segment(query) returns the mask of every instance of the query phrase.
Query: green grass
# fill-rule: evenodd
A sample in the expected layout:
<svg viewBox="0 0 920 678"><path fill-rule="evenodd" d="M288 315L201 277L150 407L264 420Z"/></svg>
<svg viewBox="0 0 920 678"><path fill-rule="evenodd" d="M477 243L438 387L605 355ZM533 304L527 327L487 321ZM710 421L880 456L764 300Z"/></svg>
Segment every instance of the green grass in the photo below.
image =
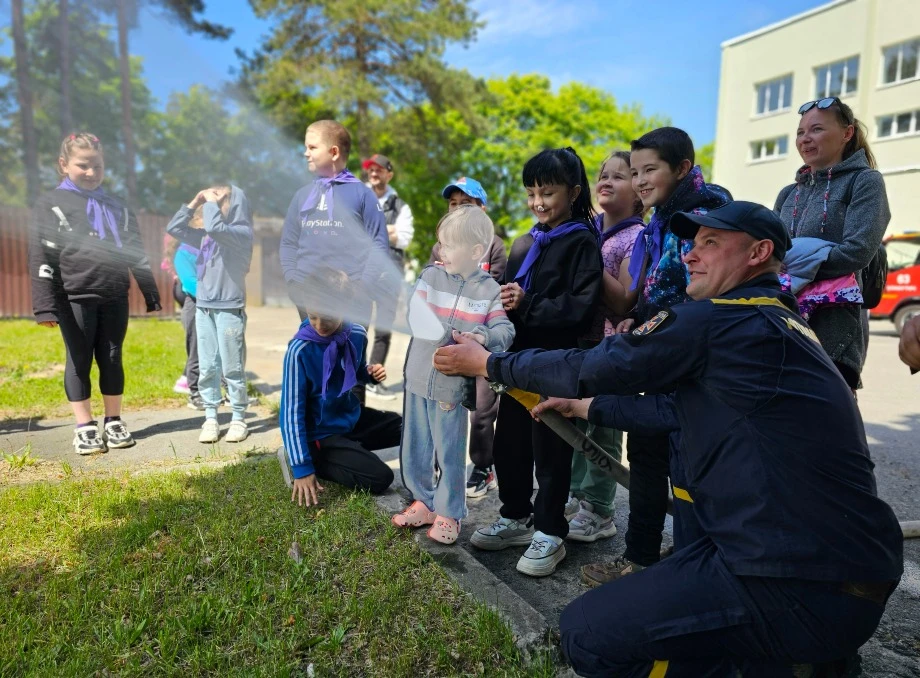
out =
<svg viewBox="0 0 920 678"><path fill-rule="evenodd" d="M21 320L0 321L0 418L61 417L70 413L63 386L65 351L59 329L42 327L31 321ZM180 322L146 319L131 319L123 350L126 380L124 406L128 410L146 407L173 406L184 401L184 396L173 393L172 388L185 365L184 333ZM95 411L101 411L102 399L98 389L98 371L94 364L91 376Z"/></svg>
<svg viewBox="0 0 920 678"><path fill-rule="evenodd" d="M327 487L320 510L293 506L274 460L210 470L8 487L0 492L0 675L71 675L424 676L492 675L509 676L552 676L555 669L548 653L526 668L508 628L492 611L465 596L406 533L394 529L370 497ZM304 556L299 565L287 554L295 538Z"/></svg>

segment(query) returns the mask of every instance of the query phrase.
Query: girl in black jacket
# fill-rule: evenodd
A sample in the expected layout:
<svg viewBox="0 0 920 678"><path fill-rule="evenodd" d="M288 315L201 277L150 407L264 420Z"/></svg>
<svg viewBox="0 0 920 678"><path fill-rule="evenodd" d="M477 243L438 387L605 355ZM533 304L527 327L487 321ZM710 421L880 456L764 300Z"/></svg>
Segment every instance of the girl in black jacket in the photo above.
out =
<svg viewBox="0 0 920 678"><path fill-rule="evenodd" d="M136 443L120 418L124 379L122 348L128 322L129 271L133 274L145 298L148 312L161 310L159 295L147 256L143 249L135 216L123 203L100 189L104 176L104 163L101 143L95 135L83 133L69 136L62 141L58 170L63 179L58 187L42 196L33 208L33 226L30 236L30 265L34 314L39 325L60 328L66 348L65 390L77 423L73 444L77 454L88 454L132 446ZM104 399L105 420L101 431L92 417L90 371L94 357L99 370L99 387Z"/></svg>
<svg viewBox="0 0 920 678"><path fill-rule="evenodd" d="M602 291L603 269L588 180L583 163L572 148L543 151L525 164L522 180L527 191L528 205L539 223L513 243L502 285L502 302L517 333L511 350L577 348L579 339L589 327ZM526 408L508 395L501 395L493 451L501 503L501 517L490 526L478 529L471 538L472 545L492 551L516 545L531 545L517 563L517 570L531 576L549 576L565 556L564 540L569 528L563 510L568 497L573 449L544 424L533 420ZM539 486L535 502L531 502L534 468Z"/></svg>

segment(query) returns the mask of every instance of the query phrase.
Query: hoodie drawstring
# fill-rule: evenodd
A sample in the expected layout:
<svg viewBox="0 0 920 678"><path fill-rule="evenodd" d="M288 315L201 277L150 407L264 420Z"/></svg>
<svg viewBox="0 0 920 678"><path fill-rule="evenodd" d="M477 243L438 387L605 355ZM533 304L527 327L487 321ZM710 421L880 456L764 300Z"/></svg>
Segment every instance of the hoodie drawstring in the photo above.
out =
<svg viewBox="0 0 920 678"><path fill-rule="evenodd" d="M830 189L830 184L832 176L832 166L827 169L827 181L823 197L823 210L821 222L821 233L825 233L825 226L827 221L829 193ZM792 237L796 237L795 226L796 219L798 215L798 204L801 187L801 184L797 183L795 193L791 227ZM811 174L809 178L811 183L814 184L815 175Z"/></svg>

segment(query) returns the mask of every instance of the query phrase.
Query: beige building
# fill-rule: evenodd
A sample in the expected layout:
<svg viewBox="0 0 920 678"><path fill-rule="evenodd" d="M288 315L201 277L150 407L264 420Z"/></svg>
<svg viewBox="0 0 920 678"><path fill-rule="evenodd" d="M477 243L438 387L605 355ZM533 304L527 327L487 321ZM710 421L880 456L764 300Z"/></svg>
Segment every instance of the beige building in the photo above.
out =
<svg viewBox="0 0 920 678"><path fill-rule="evenodd" d="M920 6L920 0L837 0L723 43L713 180L731 190L735 198L760 202L772 208L780 188L792 182L801 161L796 149L797 110L802 103L830 96L839 96L867 126L870 145L885 179L892 217L888 233L920 230Z"/></svg>

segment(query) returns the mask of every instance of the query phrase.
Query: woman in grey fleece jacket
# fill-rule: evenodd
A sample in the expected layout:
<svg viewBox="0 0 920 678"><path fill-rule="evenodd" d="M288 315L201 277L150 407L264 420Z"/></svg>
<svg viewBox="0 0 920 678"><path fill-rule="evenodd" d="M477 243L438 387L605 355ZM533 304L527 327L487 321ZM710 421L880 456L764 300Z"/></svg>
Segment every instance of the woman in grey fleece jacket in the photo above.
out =
<svg viewBox="0 0 920 678"><path fill-rule="evenodd" d="M820 268L816 280L822 280L855 273L858 281L862 284L861 274L878 250L890 219L890 213L883 177L875 168L875 161L868 144L864 125L856 119L849 107L835 97L805 104L800 109L801 119L797 130L796 147L805 164L796 172L795 183L780 190L774 209L789 229L792 237L815 237L835 243L826 261ZM860 374L865 360L868 343L868 325L865 311L861 307L837 306L819 310L808 321L823 346L852 390L860 387Z"/></svg>

